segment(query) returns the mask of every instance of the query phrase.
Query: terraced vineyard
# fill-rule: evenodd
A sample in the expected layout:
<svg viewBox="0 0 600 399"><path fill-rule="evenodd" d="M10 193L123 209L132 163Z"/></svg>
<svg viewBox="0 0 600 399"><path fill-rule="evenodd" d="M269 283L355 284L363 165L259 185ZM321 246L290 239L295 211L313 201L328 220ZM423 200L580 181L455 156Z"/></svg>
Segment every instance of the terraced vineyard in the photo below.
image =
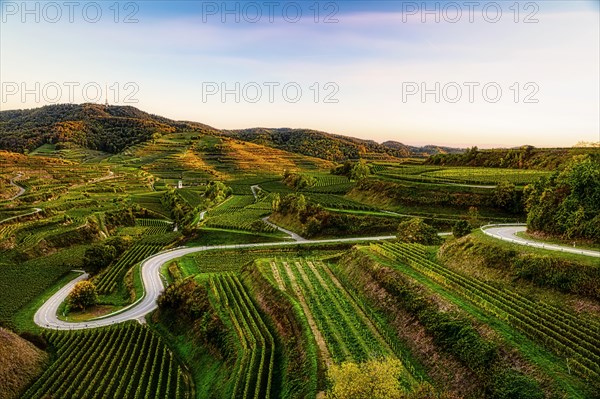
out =
<svg viewBox="0 0 600 399"><path fill-rule="evenodd" d="M424 176L431 177L440 181L455 182L469 184L496 184L503 181L507 181L519 185L523 185L531 183L543 177L549 176L551 172L544 171L515 169L468 168L445 168L445 169L425 173Z"/></svg>
<svg viewBox="0 0 600 399"><path fill-rule="evenodd" d="M0 226L0 240L7 238L12 235L12 234L18 227L18 225L14 224L3 224L1 225Z"/></svg>
<svg viewBox="0 0 600 399"><path fill-rule="evenodd" d="M234 195L229 198L217 207L209 211L209 216L213 217L235 212L239 211L248 206L254 204L254 197L250 194L245 195Z"/></svg>
<svg viewBox="0 0 600 399"><path fill-rule="evenodd" d="M389 347L373 325L353 299L349 295L323 262L292 258L271 261L271 271L274 277L274 281L278 281L280 289L290 292L300 301L306 303L311 314L306 316L313 318L319 331L324 338L329 355L334 362L339 362L351 360L359 362L369 359L393 355Z"/></svg>
<svg viewBox="0 0 600 399"><path fill-rule="evenodd" d="M171 352L156 334L137 323L131 323L100 329L71 332L50 332L45 334L49 342L56 351L55 360L23 395L23 399L46 398L52 397L57 398L103 399L121 398L136 399L165 398L184 399L190 397L189 378Z"/></svg>
<svg viewBox="0 0 600 399"><path fill-rule="evenodd" d="M328 194L322 194L308 193L307 198L312 202L319 204L324 207L329 208L347 210L374 210L374 208L368 205L363 204L346 198L338 195Z"/></svg>
<svg viewBox="0 0 600 399"><path fill-rule="evenodd" d="M505 321L535 341L539 342L558 355L567 359L570 368L584 378L597 381L600 376L600 324L592 320L584 320L563 310L540 301L532 301L514 291L505 288L501 289L476 278L460 274L429 260L423 247L413 244L386 243L371 246L374 250L412 268L437 283L458 293L484 310Z"/></svg>
<svg viewBox="0 0 600 399"><path fill-rule="evenodd" d="M239 279L231 274L220 274L211 277L210 282L212 293L217 299L221 307L220 312L227 315L228 320L239 339L239 352L233 371L235 381L231 395L232 399L242 398L267 399L271 397L271 388L273 377L275 357L275 341Z"/></svg>
<svg viewBox="0 0 600 399"><path fill-rule="evenodd" d="M342 195L349 191L354 185L348 178L344 176L328 175L315 175L316 181L315 185L306 189L303 191L315 193L334 194L340 194Z"/></svg>
<svg viewBox="0 0 600 399"><path fill-rule="evenodd" d="M275 233L277 229L264 223L261 219L271 213L270 207L265 199L255 203L255 198L251 195L235 195L208 213L208 218L204 225L210 227L246 231L250 231L270 233Z"/></svg>
<svg viewBox="0 0 600 399"><path fill-rule="evenodd" d="M194 190L190 188L184 188L178 190L178 194L190 205L190 207L194 208L200 204L202 199L203 191L198 190Z"/></svg>
<svg viewBox="0 0 600 399"><path fill-rule="evenodd" d="M131 248L124 252L117 262L96 278L96 284L99 294L108 294L114 291L119 283L130 268L147 257L161 250L162 245L154 244L134 244Z"/></svg>
<svg viewBox="0 0 600 399"><path fill-rule="evenodd" d="M376 169L376 174L382 176L393 179L423 182L437 183L494 185L504 181L507 181L516 185L525 185L534 182L540 178L549 176L551 172L525 169L511 169L489 168L467 167L440 167L424 165L415 165L407 166L403 165L385 166L379 165Z"/></svg>
<svg viewBox="0 0 600 399"><path fill-rule="evenodd" d="M146 193L148 194L136 195L131 197L131 201L136 204L140 205L142 207L159 214L168 217L169 213L167 209L166 210L161 201L161 193Z"/></svg>

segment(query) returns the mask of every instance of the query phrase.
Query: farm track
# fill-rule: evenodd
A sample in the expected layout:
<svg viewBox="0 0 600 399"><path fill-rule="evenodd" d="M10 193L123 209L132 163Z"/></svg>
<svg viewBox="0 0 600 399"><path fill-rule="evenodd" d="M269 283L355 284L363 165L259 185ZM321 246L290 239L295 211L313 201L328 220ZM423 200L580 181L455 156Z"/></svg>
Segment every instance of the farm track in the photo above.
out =
<svg viewBox="0 0 600 399"><path fill-rule="evenodd" d="M40 208L32 208L35 209L31 212L25 214L19 215L18 215L1 220L0 219L0 224L1 224L8 221L22 217L32 215L40 212L43 210Z"/></svg>
<svg viewBox="0 0 600 399"><path fill-rule="evenodd" d="M289 230L283 228L269 221L269 216L267 216L261 219L268 225L271 226L284 233L290 236L294 241L299 242L307 242L308 240L293 232Z"/></svg>
<svg viewBox="0 0 600 399"><path fill-rule="evenodd" d="M15 187L19 190L18 193L11 197L6 200L6 201L10 201L14 200L25 193L26 191L26 189L20 186L15 183L15 179L17 179L21 177L22 176L21 172L14 177L14 178L10 180L9 184Z"/></svg>

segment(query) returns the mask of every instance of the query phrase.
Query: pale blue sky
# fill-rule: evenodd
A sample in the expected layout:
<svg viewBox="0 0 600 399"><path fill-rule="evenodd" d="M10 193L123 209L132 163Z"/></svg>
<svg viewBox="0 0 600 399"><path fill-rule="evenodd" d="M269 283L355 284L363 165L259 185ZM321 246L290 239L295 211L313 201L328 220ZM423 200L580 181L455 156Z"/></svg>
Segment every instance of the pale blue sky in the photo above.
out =
<svg viewBox="0 0 600 399"><path fill-rule="evenodd" d="M518 16L513 2L478 2L469 21L469 6L464 2L456 2L463 12L460 18L451 2L427 2L427 9L438 13L424 15L421 2L368 2L364 1L280 2L270 10L267 2L228 2L227 9L240 11L227 15L220 2L120 2L116 24L114 1L99 2L102 15L94 24L95 6L90 2L79 2L69 23L68 9L58 1L62 16L55 24L56 11L45 2L28 2L30 14L23 14L22 2L0 1L0 79L2 83L1 109L30 108L50 103L57 83L61 90L60 103L69 101L67 82L77 82L73 102L84 102L82 86L89 82L104 87L118 81L119 95L111 90L111 103L123 103L136 86L134 107L171 118L203 122L219 128L268 127L304 127L382 141L395 140L411 144L478 145L482 147L530 144L538 146L570 146L580 140L595 141L600 140L599 22L598 1L564 1L518 2ZM49 90L37 99L32 93L22 98L23 83L34 91L36 82ZM295 97L297 86L303 91L297 102L286 101L282 87L288 83L288 97ZM233 93L221 98L222 85L234 92L238 83L240 99L237 103ZM435 89L439 82L439 103L432 92L421 99L421 88ZM132 12L136 23L123 23L124 18ZM261 88L262 98L253 104L257 86ZM491 103L498 87L503 91L496 103ZM469 87L466 81L473 85L473 102L469 101ZM495 4L501 4L502 16L495 15ZM273 101L269 102L269 84L273 84ZM248 21L257 18L256 8L263 13L255 24ZM323 102L328 93L337 103ZM298 7L303 14L293 23ZM458 86L463 96L455 102ZM538 103L525 103L528 95ZM315 23L315 4L320 10ZM323 21L331 13L330 24ZM272 9L275 20L268 20Z"/></svg>

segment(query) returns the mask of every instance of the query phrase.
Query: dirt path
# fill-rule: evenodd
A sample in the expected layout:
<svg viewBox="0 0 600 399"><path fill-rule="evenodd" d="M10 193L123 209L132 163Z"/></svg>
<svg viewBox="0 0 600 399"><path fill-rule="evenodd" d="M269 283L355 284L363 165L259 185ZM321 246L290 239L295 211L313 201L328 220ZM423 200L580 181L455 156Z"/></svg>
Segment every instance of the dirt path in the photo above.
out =
<svg viewBox="0 0 600 399"><path fill-rule="evenodd" d="M290 280L291 285L296 297L299 301L302 308L305 314L310 328L314 336L322 358L326 366L328 367L333 364L333 361L324 339L320 331L317 327L315 322L301 290L289 265L286 261L282 263Z"/></svg>
<svg viewBox="0 0 600 399"><path fill-rule="evenodd" d="M35 209L31 212L25 214L13 216L2 220L0 220L0 224L1 224L8 221L26 216L32 215L38 213L42 211L42 209L40 208L32 208Z"/></svg>
<svg viewBox="0 0 600 399"><path fill-rule="evenodd" d="M279 271L276 266L275 262L270 262L270 265L272 273L277 283L278 287L281 291L286 291L285 285L281 276L279 273Z"/></svg>
<svg viewBox="0 0 600 399"><path fill-rule="evenodd" d="M251 185L251 190L254 197L255 201L258 201L258 197L257 190L261 190L260 189L259 185L253 185L252 187Z"/></svg>

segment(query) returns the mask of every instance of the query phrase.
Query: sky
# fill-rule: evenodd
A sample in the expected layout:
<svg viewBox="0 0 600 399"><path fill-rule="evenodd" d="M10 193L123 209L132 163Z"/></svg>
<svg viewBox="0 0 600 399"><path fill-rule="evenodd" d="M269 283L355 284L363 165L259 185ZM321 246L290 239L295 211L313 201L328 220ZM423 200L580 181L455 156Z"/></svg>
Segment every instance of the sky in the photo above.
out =
<svg viewBox="0 0 600 399"><path fill-rule="evenodd" d="M99 1L0 1L0 110L31 108L54 103L91 102L130 105L168 118L201 122L218 128L279 127L307 128L379 141L393 140L413 145L431 144L456 146L509 147L528 144L540 147L571 146L580 141L600 141L600 8L597 1L302 1Z"/></svg>

